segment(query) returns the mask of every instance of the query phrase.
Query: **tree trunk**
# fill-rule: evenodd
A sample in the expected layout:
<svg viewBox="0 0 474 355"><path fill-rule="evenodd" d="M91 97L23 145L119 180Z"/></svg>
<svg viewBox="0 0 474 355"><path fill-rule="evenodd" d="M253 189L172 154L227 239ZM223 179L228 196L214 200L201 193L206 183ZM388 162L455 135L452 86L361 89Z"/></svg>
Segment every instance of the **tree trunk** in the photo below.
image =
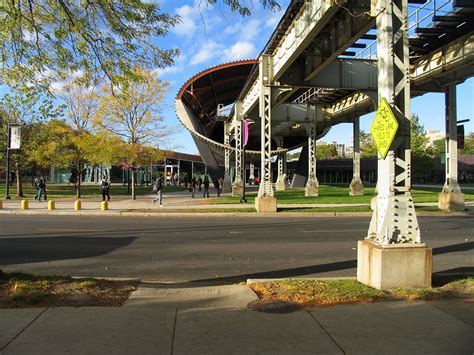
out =
<svg viewBox="0 0 474 355"><path fill-rule="evenodd" d="M136 175L134 174L136 174L134 170L132 170L131 184L132 194L132 199L134 200L136 199L135 190L135 179Z"/></svg>
<svg viewBox="0 0 474 355"><path fill-rule="evenodd" d="M81 197L81 180L82 174L80 168L80 164L77 164L76 167L77 174L76 179L76 197L79 198Z"/></svg>
<svg viewBox="0 0 474 355"><path fill-rule="evenodd" d="M16 181L17 197L24 197L22 189L21 177L21 173L18 162L15 162L16 177Z"/></svg>

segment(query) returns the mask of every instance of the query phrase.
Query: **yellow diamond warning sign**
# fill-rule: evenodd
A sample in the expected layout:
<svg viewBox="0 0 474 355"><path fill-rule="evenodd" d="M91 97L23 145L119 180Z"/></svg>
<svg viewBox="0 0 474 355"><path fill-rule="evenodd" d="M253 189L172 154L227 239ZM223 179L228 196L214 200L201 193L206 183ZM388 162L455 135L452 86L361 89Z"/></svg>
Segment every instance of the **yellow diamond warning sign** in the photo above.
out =
<svg viewBox="0 0 474 355"><path fill-rule="evenodd" d="M380 103L374 120L371 127L371 133L378 151L382 158L384 160L388 152L391 144L395 136L398 129L398 123L392 111L390 106L384 97Z"/></svg>

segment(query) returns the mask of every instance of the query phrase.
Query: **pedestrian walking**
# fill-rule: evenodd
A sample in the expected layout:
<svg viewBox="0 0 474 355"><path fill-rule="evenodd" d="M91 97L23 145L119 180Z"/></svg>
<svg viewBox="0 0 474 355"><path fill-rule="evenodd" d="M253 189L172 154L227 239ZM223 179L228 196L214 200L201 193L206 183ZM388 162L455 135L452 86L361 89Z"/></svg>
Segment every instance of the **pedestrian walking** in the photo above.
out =
<svg viewBox="0 0 474 355"><path fill-rule="evenodd" d="M221 175L217 181L217 187L216 185L217 191L217 195L219 198L221 194L223 189L224 181L223 177Z"/></svg>
<svg viewBox="0 0 474 355"><path fill-rule="evenodd" d="M202 185L203 181L201 177L200 176L197 182L198 186L198 191L202 191Z"/></svg>
<svg viewBox="0 0 474 355"><path fill-rule="evenodd" d="M103 200L101 201L105 201L105 197L107 196L107 201L110 201L110 192L109 194L110 188L110 183L105 176L101 179L100 187Z"/></svg>
<svg viewBox="0 0 474 355"><path fill-rule="evenodd" d="M159 202L160 207L163 207L163 200L162 195L163 185L163 181L161 176L158 176L155 182L153 187L153 191L157 193L157 197L152 200L154 205L157 203L155 202Z"/></svg>
<svg viewBox="0 0 474 355"><path fill-rule="evenodd" d="M36 200L40 202L41 200L42 195L44 195L44 201L47 201L46 182L46 178L43 176L40 177L35 179L35 187L37 191L36 193L35 200Z"/></svg>
<svg viewBox="0 0 474 355"><path fill-rule="evenodd" d="M197 184L197 182L194 176L191 180L190 185L190 191L192 194L192 198L194 198Z"/></svg>
<svg viewBox="0 0 474 355"><path fill-rule="evenodd" d="M39 181L41 179L37 176L36 176L33 183L35 190L35 195L34 199L36 200L38 199L39 191Z"/></svg>
<svg viewBox="0 0 474 355"><path fill-rule="evenodd" d="M210 184L208 176L207 175L204 177L203 186L203 198L205 197L209 198L209 186Z"/></svg>

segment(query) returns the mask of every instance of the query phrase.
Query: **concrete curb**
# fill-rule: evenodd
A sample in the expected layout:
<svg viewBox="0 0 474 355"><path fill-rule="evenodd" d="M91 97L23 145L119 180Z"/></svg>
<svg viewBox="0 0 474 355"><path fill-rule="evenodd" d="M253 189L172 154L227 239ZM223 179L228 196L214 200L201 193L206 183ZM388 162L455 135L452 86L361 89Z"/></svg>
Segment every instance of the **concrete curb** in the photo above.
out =
<svg viewBox="0 0 474 355"><path fill-rule="evenodd" d="M207 210L204 212L174 212L173 210L165 211L156 211L151 210L146 212L139 212L119 210L93 211L82 210L78 211L42 210L0 210L0 215L44 216L82 216L105 217L115 217L119 216L130 217L193 217L197 218L208 217L335 217L337 216L362 217L372 216L372 212L285 212L269 213L245 212L214 212ZM469 216L474 215L474 211L458 212L425 212L417 212L417 216L431 216L435 215L448 216Z"/></svg>

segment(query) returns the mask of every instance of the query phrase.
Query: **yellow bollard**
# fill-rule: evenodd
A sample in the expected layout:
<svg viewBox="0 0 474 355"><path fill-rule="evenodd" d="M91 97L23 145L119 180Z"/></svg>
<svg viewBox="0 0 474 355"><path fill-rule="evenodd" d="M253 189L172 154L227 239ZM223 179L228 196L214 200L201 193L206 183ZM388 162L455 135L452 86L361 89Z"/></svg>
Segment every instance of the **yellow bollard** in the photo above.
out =
<svg viewBox="0 0 474 355"><path fill-rule="evenodd" d="M81 210L81 201L79 200L75 200L74 205L74 210Z"/></svg>
<svg viewBox="0 0 474 355"><path fill-rule="evenodd" d="M25 210L28 209L28 200L24 199L26 200L22 200L21 203L21 209Z"/></svg>
<svg viewBox="0 0 474 355"><path fill-rule="evenodd" d="M106 201L102 201L101 204L101 210L108 210L108 202Z"/></svg>
<svg viewBox="0 0 474 355"><path fill-rule="evenodd" d="M48 210L55 210L55 202L53 200L49 200L48 203Z"/></svg>

